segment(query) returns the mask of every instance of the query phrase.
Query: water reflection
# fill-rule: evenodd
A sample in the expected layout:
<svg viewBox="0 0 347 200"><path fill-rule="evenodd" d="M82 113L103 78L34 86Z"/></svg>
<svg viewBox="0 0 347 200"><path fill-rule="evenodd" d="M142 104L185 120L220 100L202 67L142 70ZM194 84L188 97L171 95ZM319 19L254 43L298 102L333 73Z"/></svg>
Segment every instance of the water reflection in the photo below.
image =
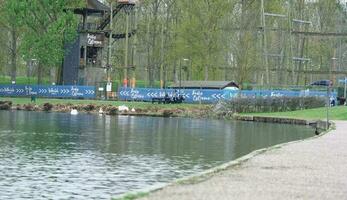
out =
<svg viewBox="0 0 347 200"><path fill-rule="evenodd" d="M258 123L172 118L130 117L122 116L116 117L92 115L82 115L72 116L68 114L56 113L13 112L1 111L0 116L0 199L23 199L27 198L42 199L108 199L112 196L159 183L164 183L183 176L189 175L231 160L246 154L253 150L284 142L308 137L313 135L313 131L307 127Z"/></svg>

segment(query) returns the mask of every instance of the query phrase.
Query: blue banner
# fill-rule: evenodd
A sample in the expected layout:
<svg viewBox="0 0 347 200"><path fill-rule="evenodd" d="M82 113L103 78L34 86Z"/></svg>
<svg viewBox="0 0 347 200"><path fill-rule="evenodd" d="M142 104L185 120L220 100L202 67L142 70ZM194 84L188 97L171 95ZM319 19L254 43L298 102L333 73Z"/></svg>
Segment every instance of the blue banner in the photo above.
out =
<svg viewBox="0 0 347 200"><path fill-rule="evenodd" d="M92 99L96 97L95 88L94 86L67 86L69 85L63 86L56 86L34 85L0 85L0 96L7 96L16 97L31 96L33 95L38 97L59 98L87 98Z"/></svg>
<svg viewBox="0 0 347 200"><path fill-rule="evenodd" d="M326 92L305 90L298 91L276 90L241 90L243 91L235 90L223 90L201 89L183 89L179 90L175 89L165 89L143 88L121 88L119 92L118 96L120 100L143 101L152 101L152 98L163 98L166 94L171 98L175 96L181 95L185 98L184 102L189 103L215 103L219 101L223 101L230 100L235 97L239 95L242 97L280 97L284 96L291 97L302 97L313 96L326 97L327 93ZM332 91L331 96L336 99L337 93Z"/></svg>

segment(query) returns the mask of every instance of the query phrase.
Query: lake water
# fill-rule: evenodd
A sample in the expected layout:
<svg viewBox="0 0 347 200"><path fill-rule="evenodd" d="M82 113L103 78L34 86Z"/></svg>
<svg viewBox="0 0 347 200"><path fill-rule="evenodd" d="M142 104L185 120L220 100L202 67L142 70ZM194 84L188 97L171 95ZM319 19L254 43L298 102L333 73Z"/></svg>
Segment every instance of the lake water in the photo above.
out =
<svg viewBox="0 0 347 200"><path fill-rule="evenodd" d="M232 121L211 120L203 119L139 117L118 116L114 117L82 114L75 116L68 114L13 111L0 111L0 199L109 199L113 196L159 184L166 183L182 177L194 174L237 158L249 153L254 150L285 142L306 138L314 135L313 129L303 126Z"/></svg>

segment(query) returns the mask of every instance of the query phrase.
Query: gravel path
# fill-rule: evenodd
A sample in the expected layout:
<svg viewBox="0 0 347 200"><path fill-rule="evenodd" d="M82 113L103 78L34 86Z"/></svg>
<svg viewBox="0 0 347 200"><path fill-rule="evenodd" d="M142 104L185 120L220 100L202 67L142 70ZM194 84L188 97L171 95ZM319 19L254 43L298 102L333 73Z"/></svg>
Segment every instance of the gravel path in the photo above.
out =
<svg viewBox="0 0 347 200"><path fill-rule="evenodd" d="M276 200L281 199L347 199L347 122L336 121L336 130L332 131L324 136L286 145L280 148L273 149L267 152L254 157L238 166L231 167L230 169L220 172L206 180L195 184L173 185L153 193L142 199L159 200L181 200L188 199L207 200L254 199L272 199Z"/></svg>

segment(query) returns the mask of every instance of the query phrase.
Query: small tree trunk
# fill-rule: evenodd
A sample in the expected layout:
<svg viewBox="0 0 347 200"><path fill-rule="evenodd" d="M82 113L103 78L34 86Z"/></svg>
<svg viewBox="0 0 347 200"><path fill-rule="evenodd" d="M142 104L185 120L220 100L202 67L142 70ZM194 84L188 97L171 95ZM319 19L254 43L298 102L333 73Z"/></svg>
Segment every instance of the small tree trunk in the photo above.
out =
<svg viewBox="0 0 347 200"><path fill-rule="evenodd" d="M205 82L206 81L208 81L209 77L209 65L207 64L205 64L204 75Z"/></svg>
<svg viewBox="0 0 347 200"><path fill-rule="evenodd" d="M11 61L11 82L14 81L16 81L17 63L17 33L15 29L13 29L15 28L11 29Z"/></svg>
<svg viewBox="0 0 347 200"><path fill-rule="evenodd" d="M150 39L150 21L151 20L147 19L148 20L147 25L147 41L146 45L147 55L147 73L146 77L147 81L150 81L151 79L151 56L150 41L149 43ZM147 87L147 83L146 81L146 85ZM151 85L150 83L149 85Z"/></svg>
<svg viewBox="0 0 347 200"><path fill-rule="evenodd" d="M173 69L173 79L176 84L178 81L177 65L177 64L176 60L175 62L174 60Z"/></svg>
<svg viewBox="0 0 347 200"><path fill-rule="evenodd" d="M51 67L49 71L50 75L50 82L52 83L56 83L56 79L57 81L56 76L56 71L57 71L55 67L52 67L52 69Z"/></svg>
<svg viewBox="0 0 347 200"><path fill-rule="evenodd" d="M56 83L59 85L63 85L63 73L64 59L62 59L62 61L61 65L58 66L56 76Z"/></svg>
<svg viewBox="0 0 347 200"><path fill-rule="evenodd" d="M42 79L43 71L43 67L41 63L38 64L37 73L37 84L40 84L38 85L42 84Z"/></svg>

